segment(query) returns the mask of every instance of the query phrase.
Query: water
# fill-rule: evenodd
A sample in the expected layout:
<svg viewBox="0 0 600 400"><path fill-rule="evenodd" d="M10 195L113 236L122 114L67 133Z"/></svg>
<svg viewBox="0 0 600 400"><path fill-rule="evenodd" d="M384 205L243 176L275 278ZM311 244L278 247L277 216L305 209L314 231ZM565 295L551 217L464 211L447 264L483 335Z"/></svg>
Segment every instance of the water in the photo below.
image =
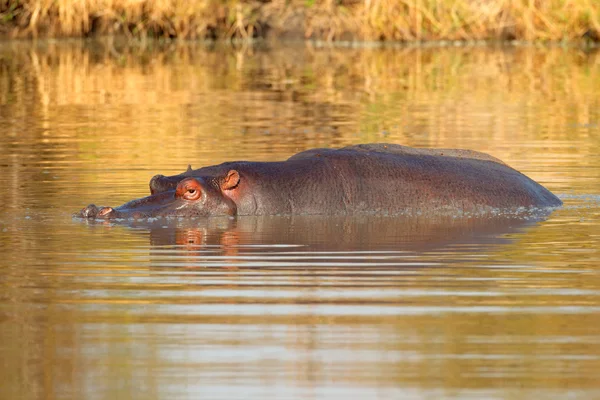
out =
<svg viewBox="0 0 600 400"><path fill-rule="evenodd" d="M590 398L600 397L600 284L598 247L600 239L600 59L598 54L560 48L483 48L371 49L315 48L311 44L235 46L186 43L128 48L111 41L97 42L7 42L0 45L0 352L0 398L92 399L149 398ZM467 148L491 153L550 188L566 205L548 216L507 216L500 218L283 217L216 219L200 222L113 224L73 220L70 215L89 203L116 205L147 194L149 178L158 173L167 175L229 160L278 160L312 147L335 147L366 142L386 142L425 147Z"/></svg>

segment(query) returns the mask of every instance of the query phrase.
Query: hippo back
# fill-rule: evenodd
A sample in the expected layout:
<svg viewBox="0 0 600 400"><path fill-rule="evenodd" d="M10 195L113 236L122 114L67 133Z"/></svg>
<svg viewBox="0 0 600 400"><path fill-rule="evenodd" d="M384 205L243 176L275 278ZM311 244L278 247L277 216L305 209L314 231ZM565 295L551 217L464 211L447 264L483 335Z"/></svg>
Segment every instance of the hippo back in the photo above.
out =
<svg viewBox="0 0 600 400"><path fill-rule="evenodd" d="M288 160L293 160L304 159L319 156L325 156L334 155L342 151L368 152L367 153L373 152L398 155L415 155L438 156L453 157L461 159L471 159L489 161L495 162L503 165L507 165L503 161L488 154L471 150L455 149L444 149L414 148L395 144L375 143L373 144L362 144L349 146L339 149L317 148L304 151L291 156Z"/></svg>
<svg viewBox="0 0 600 400"><path fill-rule="evenodd" d="M559 206L563 203L544 187L492 156L475 151L447 149L418 149L392 144L366 144L336 149L314 149L297 154L289 158L287 162L294 170L304 163L309 163L313 171L319 171L310 179L317 182L314 188L335 203L334 208L343 208L347 212L373 211L394 213L410 211L425 212L436 210L455 210L470 211L527 207L550 207Z"/></svg>

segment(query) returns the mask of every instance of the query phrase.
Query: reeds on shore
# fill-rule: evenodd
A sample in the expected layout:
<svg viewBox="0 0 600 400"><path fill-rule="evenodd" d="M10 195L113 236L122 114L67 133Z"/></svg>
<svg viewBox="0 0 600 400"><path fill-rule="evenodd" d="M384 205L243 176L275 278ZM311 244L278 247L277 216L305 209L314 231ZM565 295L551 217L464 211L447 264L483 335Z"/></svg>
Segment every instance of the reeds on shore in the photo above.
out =
<svg viewBox="0 0 600 400"><path fill-rule="evenodd" d="M84 37L92 35L120 34L140 38L150 37L191 39L208 38L248 38L272 35L323 40L412 41L442 41L518 40L529 41L587 41L598 42L600 38L600 1L594 0L0 0L0 33L6 37Z"/></svg>

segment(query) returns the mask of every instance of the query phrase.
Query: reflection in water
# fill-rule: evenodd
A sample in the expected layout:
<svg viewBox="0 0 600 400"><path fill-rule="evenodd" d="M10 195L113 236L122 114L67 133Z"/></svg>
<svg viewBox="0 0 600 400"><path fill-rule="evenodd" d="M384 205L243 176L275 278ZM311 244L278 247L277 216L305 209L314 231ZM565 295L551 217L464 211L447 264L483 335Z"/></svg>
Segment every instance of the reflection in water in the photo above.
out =
<svg viewBox="0 0 600 400"><path fill-rule="evenodd" d="M599 397L600 341L599 207L600 175L598 53L559 48L508 48L352 49L261 45L245 47L183 43L126 49L108 40L102 43L10 42L0 46L0 288L0 398L324 398L422 398L467 397L476 398ZM150 177L232 160L280 160L307 148L343 146L363 142L390 142L404 145L472 149L490 153L560 194L566 206L546 217L413 219L378 217L272 217L129 225L84 223L71 219L71 212L95 199L111 205L147 195Z"/></svg>
<svg viewBox="0 0 600 400"><path fill-rule="evenodd" d="M213 218L206 219L206 223L194 223L195 227L174 227L155 225L150 227L150 239L152 247L179 245L192 249L205 246L222 248L224 252L235 251L238 247L253 246L275 247L282 245L308 246L312 249L324 249L332 251L342 251L392 249L402 251L417 251L424 252L452 245L458 246L463 243L476 245L500 243L504 241L500 235L516 232L528 225L533 224L544 216L484 217L460 218L449 216L410 217L406 216L386 217L358 215L356 216L277 216L263 217Z"/></svg>

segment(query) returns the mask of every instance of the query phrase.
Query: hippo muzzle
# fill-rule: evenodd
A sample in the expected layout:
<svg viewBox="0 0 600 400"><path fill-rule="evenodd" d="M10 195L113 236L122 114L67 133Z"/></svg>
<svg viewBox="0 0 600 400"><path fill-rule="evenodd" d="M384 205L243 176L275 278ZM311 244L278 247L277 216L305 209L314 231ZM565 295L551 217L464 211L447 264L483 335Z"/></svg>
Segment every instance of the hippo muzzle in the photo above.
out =
<svg viewBox="0 0 600 400"><path fill-rule="evenodd" d="M75 214L76 217L90 219L140 218L145 218L172 215L175 210L179 207L185 206L180 199L177 198L174 190L171 190L130 201L116 208L110 207L98 206L91 204L84 208L78 213Z"/></svg>

